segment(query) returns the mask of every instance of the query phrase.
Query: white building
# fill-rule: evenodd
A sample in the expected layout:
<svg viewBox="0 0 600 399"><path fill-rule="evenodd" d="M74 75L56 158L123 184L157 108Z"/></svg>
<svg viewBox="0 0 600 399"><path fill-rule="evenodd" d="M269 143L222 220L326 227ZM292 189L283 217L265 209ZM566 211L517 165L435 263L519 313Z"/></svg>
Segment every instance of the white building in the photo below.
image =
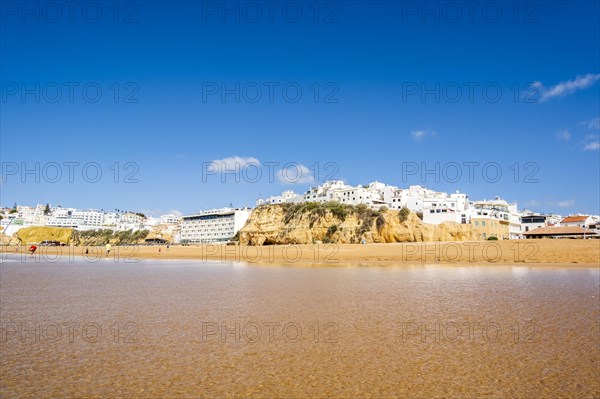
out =
<svg viewBox="0 0 600 399"><path fill-rule="evenodd" d="M346 185L341 179L324 182L322 186L312 187L303 194L299 196L292 191L285 191L279 196L275 196L264 199L258 199L256 202L257 206L268 204L314 202L322 203L332 201L352 205L364 204L374 209L384 206L389 206L394 192L397 190L397 187L391 186L378 182L373 182L365 186L356 186Z"/></svg>
<svg viewBox="0 0 600 399"><path fill-rule="evenodd" d="M117 222L116 230L121 231L129 230L136 231L143 229L144 218L139 215L132 213L124 213L126 214L121 214Z"/></svg>
<svg viewBox="0 0 600 399"><path fill-rule="evenodd" d="M72 210L71 214L73 218L82 220L82 225L90 228L94 228L99 229L102 225L104 221L104 213L97 210L89 209L91 210L80 210L74 209L76 210Z"/></svg>
<svg viewBox="0 0 600 399"><path fill-rule="evenodd" d="M291 190L286 190L279 196L272 196L268 198L264 199L258 199L256 202L256 206L265 205L276 204L280 204L286 202L291 202L291 200L299 196Z"/></svg>
<svg viewBox="0 0 600 399"><path fill-rule="evenodd" d="M28 226L39 225L44 225L46 221L47 217L45 210L46 206L39 203L36 207L22 206L17 206L17 218L23 220L24 225L30 225Z"/></svg>
<svg viewBox="0 0 600 399"><path fill-rule="evenodd" d="M201 212L195 215L183 216L181 224L181 229L179 239L182 243L199 243L222 242L230 241L245 224L251 213L251 209L247 208L222 208Z"/></svg>
<svg viewBox="0 0 600 399"><path fill-rule="evenodd" d="M78 217L74 217L74 212L77 211L75 208L64 208L60 207L53 207L50 212L43 225L53 227L59 227L79 229L80 225L83 225L83 219Z"/></svg>
<svg viewBox="0 0 600 399"><path fill-rule="evenodd" d="M182 218L179 216L178 216L171 214L168 214L160 216L160 223L163 224L178 224L180 223Z"/></svg>
<svg viewBox="0 0 600 399"><path fill-rule="evenodd" d="M471 211L471 218L486 219L500 221L501 224L508 224L508 239L517 239L522 238L522 234L521 215L518 210L516 203L510 203L498 197L493 200L473 201L473 208Z"/></svg>
<svg viewBox="0 0 600 399"><path fill-rule="evenodd" d="M116 229L118 224L120 220L120 215L115 212L109 211L105 211L104 214L103 219L102 228Z"/></svg>
<svg viewBox="0 0 600 399"><path fill-rule="evenodd" d="M432 199L443 200L448 197L447 193L434 191L418 185L413 185L406 189L397 189L393 192L390 207L393 209L399 210L405 207L416 213L424 212L424 199Z"/></svg>
<svg viewBox="0 0 600 399"><path fill-rule="evenodd" d="M53 227L59 227L79 229L83 224L83 220L69 216L53 216L49 218L46 223L46 226Z"/></svg>
<svg viewBox="0 0 600 399"><path fill-rule="evenodd" d="M547 215L543 215L538 213L527 213L521 216L521 221L523 233L526 233L542 227L547 227L549 224L549 219Z"/></svg>
<svg viewBox="0 0 600 399"><path fill-rule="evenodd" d="M429 224L440 224L444 222L453 222L461 224L465 224L470 223L471 207L466 194L458 193L458 192L441 199L437 192L435 198L426 198L422 200L422 204L423 222Z"/></svg>
<svg viewBox="0 0 600 399"><path fill-rule="evenodd" d="M560 225L568 227L578 227L589 228L590 226L594 226L599 222L598 218L594 216L584 215L570 215L561 220Z"/></svg>

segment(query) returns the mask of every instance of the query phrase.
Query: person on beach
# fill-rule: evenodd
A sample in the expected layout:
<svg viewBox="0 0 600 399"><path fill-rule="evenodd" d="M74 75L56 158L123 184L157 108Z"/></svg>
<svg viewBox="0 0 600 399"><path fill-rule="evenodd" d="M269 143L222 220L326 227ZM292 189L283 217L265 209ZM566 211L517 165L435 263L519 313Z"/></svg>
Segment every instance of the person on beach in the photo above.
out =
<svg viewBox="0 0 600 399"><path fill-rule="evenodd" d="M106 245L106 256L108 257L109 254L111 250L111 245L112 244L108 243Z"/></svg>
<svg viewBox="0 0 600 399"><path fill-rule="evenodd" d="M158 250L159 254L161 253L161 248L160 246Z"/></svg>
<svg viewBox="0 0 600 399"><path fill-rule="evenodd" d="M89 253L89 248L86 247L85 254L88 255Z"/></svg>
<svg viewBox="0 0 600 399"><path fill-rule="evenodd" d="M33 256L36 250L37 250L37 246L36 245L32 245L29 247L29 251L32 256Z"/></svg>

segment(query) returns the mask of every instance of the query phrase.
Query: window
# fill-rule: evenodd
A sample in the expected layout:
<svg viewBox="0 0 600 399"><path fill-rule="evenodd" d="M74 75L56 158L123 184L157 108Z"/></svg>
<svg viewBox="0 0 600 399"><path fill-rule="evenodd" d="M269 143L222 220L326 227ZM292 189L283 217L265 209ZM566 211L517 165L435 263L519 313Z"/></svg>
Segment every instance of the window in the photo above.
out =
<svg viewBox="0 0 600 399"><path fill-rule="evenodd" d="M486 222L484 221L482 221L482 227L485 227L486 226Z"/></svg>

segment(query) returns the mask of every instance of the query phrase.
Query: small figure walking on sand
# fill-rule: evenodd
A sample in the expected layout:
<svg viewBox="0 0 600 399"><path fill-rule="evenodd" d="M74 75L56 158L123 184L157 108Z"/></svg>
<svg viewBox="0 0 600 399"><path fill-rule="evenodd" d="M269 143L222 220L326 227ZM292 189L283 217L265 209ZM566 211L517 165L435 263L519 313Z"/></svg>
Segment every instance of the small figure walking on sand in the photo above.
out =
<svg viewBox="0 0 600 399"><path fill-rule="evenodd" d="M106 256L108 257L109 254L111 250L111 245L112 244L108 243L106 245Z"/></svg>
<svg viewBox="0 0 600 399"><path fill-rule="evenodd" d="M88 255L89 253L89 248L86 247L85 254Z"/></svg>
<svg viewBox="0 0 600 399"><path fill-rule="evenodd" d="M30 255L32 255L32 257L37 249L37 246L35 245L31 245L29 248Z"/></svg>
<svg viewBox="0 0 600 399"><path fill-rule="evenodd" d="M158 249L159 255L161 252L161 247L159 247Z"/></svg>

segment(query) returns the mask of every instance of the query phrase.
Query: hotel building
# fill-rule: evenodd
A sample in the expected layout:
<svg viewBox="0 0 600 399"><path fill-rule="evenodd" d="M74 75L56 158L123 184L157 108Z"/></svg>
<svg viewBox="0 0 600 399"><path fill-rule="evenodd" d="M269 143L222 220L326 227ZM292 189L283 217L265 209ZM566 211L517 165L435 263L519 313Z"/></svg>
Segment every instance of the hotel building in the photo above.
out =
<svg viewBox="0 0 600 399"><path fill-rule="evenodd" d="M251 209L247 208L222 208L201 212L195 215L183 216L181 225L180 239L181 243L200 243L223 242L230 241L245 224L251 213Z"/></svg>

